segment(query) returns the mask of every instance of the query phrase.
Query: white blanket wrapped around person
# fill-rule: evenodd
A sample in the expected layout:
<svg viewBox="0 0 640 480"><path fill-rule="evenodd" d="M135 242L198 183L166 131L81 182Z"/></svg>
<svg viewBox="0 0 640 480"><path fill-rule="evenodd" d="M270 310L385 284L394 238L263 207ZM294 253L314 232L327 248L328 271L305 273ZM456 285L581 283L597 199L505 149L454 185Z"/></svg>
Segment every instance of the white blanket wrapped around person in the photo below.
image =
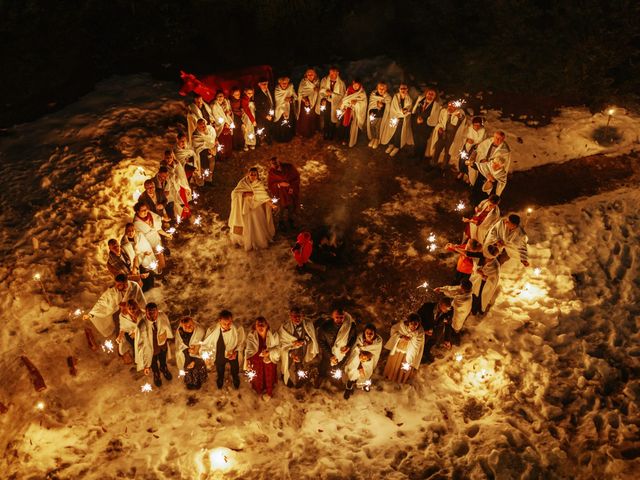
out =
<svg viewBox="0 0 640 480"><path fill-rule="evenodd" d="M281 371L284 377L285 386L288 382L290 377L289 367L290 357L289 352L293 349L298 348L296 342L301 341L290 332L294 332L295 328L291 319L287 319L282 325L278 332L280 343L281 352L280 357L280 365ZM303 319L302 322L304 334L310 339L306 345L304 358L301 359L303 365L307 365L319 354L319 348L315 328L312 321L308 319Z"/></svg>
<svg viewBox="0 0 640 480"><path fill-rule="evenodd" d="M269 354L262 358L265 363L272 363L277 364L280 359L280 343L278 333L268 330L266 337L266 350ZM252 369L252 365L250 365L250 360L259 350L259 339L258 334L254 329L247 335L244 356L244 363L243 370L247 371Z"/></svg>
<svg viewBox="0 0 640 480"><path fill-rule="evenodd" d="M344 320L339 330L335 341L332 347L332 353L337 359L339 363L343 361L348 353L342 351L345 346L346 348L349 338L349 334L353 324L354 329L355 327L355 321L349 313L345 312L344 314L345 316Z"/></svg>
<svg viewBox="0 0 640 480"><path fill-rule="evenodd" d="M154 346L153 331L154 333L153 322L144 316L137 325L134 344L136 368L140 371L151 367L153 356ZM173 333L168 319L165 313L159 312L156 322L156 339L159 346L166 345L167 340L173 338Z"/></svg>
<svg viewBox="0 0 640 480"><path fill-rule="evenodd" d="M357 337L356 342L350 352L345 367L345 371L349 381L356 382L356 387L361 388L370 386L371 377L378 363L383 345L382 339L377 333L373 333L374 337L370 344L365 337L365 332L361 332Z"/></svg>
<svg viewBox="0 0 640 480"><path fill-rule="evenodd" d="M419 369L424 349L424 331L421 325L415 330L411 331L405 322L401 321L393 325L390 332L391 335L384 347L390 351L390 356L399 353L404 353L404 361L415 369Z"/></svg>

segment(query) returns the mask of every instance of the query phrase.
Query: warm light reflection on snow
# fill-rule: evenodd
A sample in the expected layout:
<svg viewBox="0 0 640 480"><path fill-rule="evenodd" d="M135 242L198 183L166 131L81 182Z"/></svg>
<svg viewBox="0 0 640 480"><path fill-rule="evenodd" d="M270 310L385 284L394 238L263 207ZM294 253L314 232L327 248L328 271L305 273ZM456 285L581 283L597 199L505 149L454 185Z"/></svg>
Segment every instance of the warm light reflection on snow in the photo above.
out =
<svg viewBox="0 0 640 480"><path fill-rule="evenodd" d="M525 283L524 287L520 291L517 295L518 298L524 300L528 301L532 301L543 297L547 294L546 290L538 286L534 285L530 283Z"/></svg>
<svg viewBox="0 0 640 480"><path fill-rule="evenodd" d="M45 403L42 401L38 401L35 406L36 409L41 411L44 410L45 406Z"/></svg>
<svg viewBox="0 0 640 480"><path fill-rule="evenodd" d="M463 359L463 355L459 353L455 355L455 358L456 362L461 362Z"/></svg>

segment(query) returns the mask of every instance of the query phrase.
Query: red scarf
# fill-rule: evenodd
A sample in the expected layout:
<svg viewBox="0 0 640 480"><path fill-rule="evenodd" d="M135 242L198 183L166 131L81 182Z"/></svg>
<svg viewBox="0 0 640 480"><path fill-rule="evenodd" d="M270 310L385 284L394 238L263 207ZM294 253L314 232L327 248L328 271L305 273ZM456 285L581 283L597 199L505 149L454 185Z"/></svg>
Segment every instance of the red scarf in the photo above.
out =
<svg viewBox="0 0 640 480"><path fill-rule="evenodd" d="M352 108L348 106L345 111L343 116L342 123L344 127L348 127L349 126L351 122L352 112ZM352 87L354 86L349 86L348 88L345 96L350 95L356 92L356 90Z"/></svg>

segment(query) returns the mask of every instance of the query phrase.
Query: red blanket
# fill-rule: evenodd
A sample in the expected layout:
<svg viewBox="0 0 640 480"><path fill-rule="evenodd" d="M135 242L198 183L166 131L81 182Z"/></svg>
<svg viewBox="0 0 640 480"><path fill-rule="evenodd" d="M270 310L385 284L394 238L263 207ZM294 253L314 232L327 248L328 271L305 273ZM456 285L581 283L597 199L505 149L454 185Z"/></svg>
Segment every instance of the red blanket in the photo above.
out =
<svg viewBox="0 0 640 480"><path fill-rule="evenodd" d="M192 92L201 96L208 103L214 99L217 90L222 90L228 96L232 88L236 86L241 88L250 87L255 87L260 77L266 77L272 84L273 76L272 70L269 64L244 68L240 70L202 76L199 80L195 75L181 71L181 78L183 81L183 85L179 92L183 97Z"/></svg>

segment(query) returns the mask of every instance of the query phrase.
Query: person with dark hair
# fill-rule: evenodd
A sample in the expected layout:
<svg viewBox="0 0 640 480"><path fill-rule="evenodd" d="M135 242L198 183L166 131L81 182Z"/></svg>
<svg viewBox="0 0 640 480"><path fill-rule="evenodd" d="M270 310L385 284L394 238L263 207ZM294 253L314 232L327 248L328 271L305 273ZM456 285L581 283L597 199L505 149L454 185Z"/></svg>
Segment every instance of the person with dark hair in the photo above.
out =
<svg viewBox="0 0 640 480"><path fill-rule="evenodd" d="M135 336L135 359L138 371L144 371L145 376L152 372L154 383L158 388L163 384L160 375L161 372L167 381L172 380L172 376L167 366L168 340L173 338L173 333L168 319L166 315L158 310L157 304L150 302L145 306L145 314L138 323Z"/></svg>
<svg viewBox="0 0 640 480"><path fill-rule="evenodd" d="M276 157L270 158L270 167L267 180L269 192L272 198L277 199L277 205L279 208L278 228L284 228L284 222L287 221L290 228L295 228L294 217L300 203L300 176L298 170L290 163L282 162Z"/></svg>
<svg viewBox="0 0 640 480"><path fill-rule="evenodd" d="M499 287L500 273L500 263L498 259L499 251L497 245L488 245L483 259L477 266L470 278L473 287L472 292L472 313L475 315L483 315L491 305Z"/></svg>
<svg viewBox="0 0 640 480"><path fill-rule="evenodd" d="M388 91L388 85L384 82L378 82L377 87L370 93L367 110L367 133L370 140L368 146L374 149L376 149L380 143L380 137L382 124L386 109L388 108L391 102L391 97Z"/></svg>
<svg viewBox="0 0 640 480"><path fill-rule="evenodd" d="M433 290L437 293L441 293L452 299L453 315L451 325L456 334L460 332L467 318L471 312L472 304L472 283L467 279L463 279L459 285L455 285L439 287Z"/></svg>
<svg viewBox="0 0 640 480"><path fill-rule="evenodd" d="M183 378L187 389L194 390L200 389L202 385L207 379L207 369L205 364L199 353L201 344L205 335L205 329L191 317L183 317L174 335L175 341L175 348L176 364L179 371Z"/></svg>
<svg viewBox="0 0 640 480"><path fill-rule="evenodd" d="M243 247L247 251L254 249L267 248L275 235L275 229L272 212L276 207L265 187L260 180L257 168L252 167L246 176L241 179L231 194L231 209L228 222L232 242Z"/></svg>
<svg viewBox="0 0 640 480"><path fill-rule="evenodd" d="M189 105L187 116L188 134L190 139L196 127L198 120L204 120L208 126L213 124L213 116L209 106L200 95L196 95L193 103Z"/></svg>
<svg viewBox="0 0 640 480"><path fill-rule="evenodd" d="M293 138L295 130L295 111L293 105L297 98L293 85L290 81L289 77L285 76L279 78L274 92L275 102L275 113L272 127L274 139L279 142L288 142Z"/></svg>
<svg viewBox="0 0 640 480"><path fill-rule="evenodd" d="M452 303L451 298L443 297L436 302L432 302L424 303L417 312L422 321L422 326L425 333L425 345L421 363L428 363L433 360L431 349L443 343L450 343L451 339L451 322L453 314Z"/></svg>
<svg viewBox="0 0 640 480"><path fill-rule="evenodd" d="M316 111L319 95L319 80L315 71L311 68L306 70L305 75L299 85L297 95L298 99L297 112L296 133L304 138L311 138L318 128L319 118Z"/></svg>
<svg viewBox="0 0 640 480"><path fill-rule="evenodd" d="M166 165L161 161L158 171L152 179L155 186L155 191L160 197L164 199L163 209L167 218L171 219L175 219L174 212L174 207L172 199L170 199L171 191L171 183L169 177L169 171ZM164 155L168 152L171 153L170 150L165 150ZM158 214L162 216L164 214L160 213Z"/></svg>
<svg viewBox="0 0 640 480"><path fill-rule="evenodd" d="M142 290L146 291L154 287L154 280L155 274L161 274L162 270L159 267L159 263L155 253L145 236L136 230L133 223L130 222L125 225L125 230L120 242L122 250L126 252L130 259L135 258L140 272L151 274L146 278L142 278Z"/></svg>
<svg viewBox="0 0 640 480"><path fill-rule="evenodd" d="M202 170L203 181L212 182L214 167L215 169L215 157L217 153L217 140L216 131L213 126L207 124L202 120L198 120L197 125L192 138L192 144L195 152L199 159L200 166Z"/></svg>
<svg viewBox="0 0 640 480"><path fill-rule="evenodd" d="M341 99L339 107L338 138L341 140L342 144L351 147L355 146L357 142L359 131L364 129L367 116L367 98L366 93L363 88L361 80L355 79L348 88L345 95Z"/></svg>
<svg viewBox="0 0 640 480"><path fill-rule="evenodd" d="M233 149L233 134L231 126L234 125L233 114L230 103L222 90L217 90L215 99L212 103L212 110L214 117L215 129L219 146L216 153L219 159L225 159L231 156Z"/></svg>
<svg viewBox="0 0 640 480"><path fill-rule="evenodd" d="M167 208L168 200L165 195L163 190L158 190L156 187L156 183L154 178L144 180L144 191L138 199L138 203L146 204L150 211L162 217L163 221L169 221L170 219L167 213Z"/></svg>
<svg viewBox="0 0 640 480"><path fill-rule="evenodd" d="M258 144L271 144L272 138L272 133L273 121L275 113L275 105L274 100L269 88L269 83L267 77L262 77L258 79L258 87L255 91L254 96L254 101L256 109L255 115L256 117L256 130L258 134Z"/></svg>
<svg viewBox="0 0 640 480"><path fill-rule="evenodd" d="M219 390L223 388L225 368L229 363L233 385L236 390L240 385L239 371L240 369L239 356L243 352L245 339L245 333L242 326L234 324L233 319L233 314L227 310L222 310L218 316L218 320L215 326L209 328L202 343L202 347L199 352L202 358L209 364L214 363L217 375L216 384Z"/></svg>
<svg viewBox="0 0 640 480"><path fill-rule="evenodd" d="M184 169L180 163L176 159L172 150L168 149L164 151L164 158L159 169L166 169L167 173L167 189L166 194L168 202L167 209L172 222L187 220L191 215L191 207L190 202L192 198L192 192Z"/></svg>
<svg viewBox="0 0 640 480"><path fill-rule="evenodd" d="M320 100L317 105L316 112L321 119L324 140L333 140L335 133L336 127L339 121L338 116L338 111L342 98L346 91L346 86L339 74L339 69L336 67L330 67L328 75L322 79L320 83L319 98Z"/></svg>
<svg viewBox="0 0 640 480"><path fill-rule="evenodd" d="M256 318L253 328L247 336L244 357L244 369L249 377L253 389L259 394L265 394L269 397L273 397L273 389L277 381L277 364L280 359L280 343L278 333L272 331L267 321L264 317L261 316Z"/></svg>
<svg viewBox="0 0 640 480"><path fill-rule="evenodd" d="M236 86L231 89L231 94L229 99L232 113L233 115L233 122L231 126L232 132L232 141L234 150L244 150L245 145L244 140L244 135L242 129L242 120L243 114L241 93L241 89Z"/></svg>
<svg viewBox="0 0 640 480"><path fill-rule="evenodd" d="M331 375L335 380L340 380L344 373L344 365L351 349L355 343L357 334L355 322L351 315L346 312L340 307L337 306L332 309L331 319L326 320L317 328L317 337L320 350L320 359L319 370L316 385L317 389L323 381Z"/></svg>
<svg viewBox="0 0 640 480"><path fill-rule="evenodd" d="M377 328L370 323L365 326L363 332L357 335L355 343L348 356L345 366L345 373L347 380L344 395L345 400L349 399L354 392L354 388L360 388L369 393L371 386L371 379L379 360L383 344L381 336L377 332Z"/></svg>
<svg viewBox="0 0 640 480"><path fill-rule="evenodd" d="M133 281L138 282L141 287L145 291L153 287L153 279L151 279L150 286L148 282L145 289L145 282L150 276L150 272L141 272L138 262L138 257L134 254L132 258L127 251L123 249L117 240L112 238L108 240L108 247L109 251L107 263L107 267L109 271L114 277L119 274L123 274L127 275L127 279Z"/></svg>
<svg viewBox="0 0 640 480"><path fill-rule="evenodd" d="M444 247L448 251L458 253L458 260L456 266L455 282L459 282L470 277L474 269L474 258L478 258L482 257L482 244L476 240L470 239L465 243L457 245L449 243Z"/></svg>
<svg viewBox="0 0 640 480"><path fill-rule="evenodd" d="M280 359L280 365L285 385L289 387L299 386L310 378L311 374L312 363L319 352L319 348L315 328L312 321L305 318L299 307L294 306L289 309L289 317L281 326L278 332L281 350Z"/></svg>
<svg viewBox="0 0 640 480"><path fill-rule="evenodd" d="M440 110L442 108L438 99L436 90L432 88L426 88L423 94L419 96L413 106L411 118L412 130L415 145L414 152L416 159L423 160L427 154L427 146L432 136L433 131L438 122Z"/></svg>
<svg viewBox="0 0 640 480"><path fill-rule="evenodd" d="M414 145L414 141L411 126L412 99L409 95L409 89L407 84L401 83L397 93L393 96L389 107L385 109L385 115L381 129L380 143L387 146L385 153L393 157L406 145Z"/></svg>
<svg viewBox="0 0 640 480"><path fill-rule="evenodd" d="M450 160L450 151L451 147L454 142L458 130L465 120L465 114L456 101L449 101L446 108L440 109L438 122L432 135L432 155L431 162L432 166L436 167L440 165L439 160L441 153L444 152L444 161L440 167L444 169Z"/></svg>
<svg viewBox="0 0 640 480"><path fill-rule="evenodd" d="M464 238L471 238L483 243L489 230L500 218L500 212L499 205L501 200L499 196L493 194L481 202L475 207L475 211L473 216L469 218L463 217L462 220L466 225L464 234Z"/></svg>
<svg viewBox="0 0 640 480"><path fill-rule="evenodd" d="M461 179L466 175L468 175L468 166L466 162L477 148L480 142L482 142L486 137L486 130L483 125L483 119L479 116L475 116L472 120L471 124L467 129L465 142L459 155L458 166L459 172L457 178Z"/></svg>
<svg viewBox="0 0 640 480"><path fill-rule="evenodd" d="M257 142L256 133L256 129L257 125L255 115L254 89L252 87L244 88L241 104L243 113L241 126L244 137L244 150L246 151L249 149L254 150Z"/></svg>
<svg viewBox="0 0 640 480"><path fill-rule="evenodd" d="M393 325L390 332L390 338L384 346L385 349L390 350L389 356L386 363L383 374L386 379L402 384L409 382L414 372L419 368L423 354L425 338L420 316L414 313L412 313L404 320Z"/></svg>
<svg viewBox="0 0 640 480"><path fill-rule="evenodd" d="M511 154L509 146L505 140L506 134L500 130L495 132L492 138L486 139L479 143L475 151L471 154L469 159L466 161L469 166L469 179L472 186L472 191L471 196L472 202L475 206L485 197L492 194L501 195L506 185L511 158Z"/></svg>
<svg viewBox="0 0 640 480"><path fill-rule="evenodd" d="M510 214L494 224L488 232L484 244L486 248L489 245L495 245L500 251L498 258L499 263L503 264L512 257L516 256L525 267L529 267L528 254L528 238L524 229L520 226L521 220L519 216L515 214Z"/></svg>
<svg viewBox="0 0 640 480"><path fill-rule="evenodd" d="M82 315L85 321L90 320L96 328L103 336L108 337L113 334L119 323L119 314L122 308L125 307L128 300L133 300L140 305L146 305L146 299L138 283L128 280L126 274L121 273L115 276L114 285L108 288L101 296L88 314Z"/></svg>
<svg viewBox="0 0 640 480"><path fill-rule="evenodd" d="M145 204L137 203L134 207L135 214L133 223L136 230L145 236L146 239L155 253L158 261L158 269L163 270L165 263L165 249L162 244L161 236L171 239L172 235L163 230L162 225L161 217L150 211Z"/></svg>

